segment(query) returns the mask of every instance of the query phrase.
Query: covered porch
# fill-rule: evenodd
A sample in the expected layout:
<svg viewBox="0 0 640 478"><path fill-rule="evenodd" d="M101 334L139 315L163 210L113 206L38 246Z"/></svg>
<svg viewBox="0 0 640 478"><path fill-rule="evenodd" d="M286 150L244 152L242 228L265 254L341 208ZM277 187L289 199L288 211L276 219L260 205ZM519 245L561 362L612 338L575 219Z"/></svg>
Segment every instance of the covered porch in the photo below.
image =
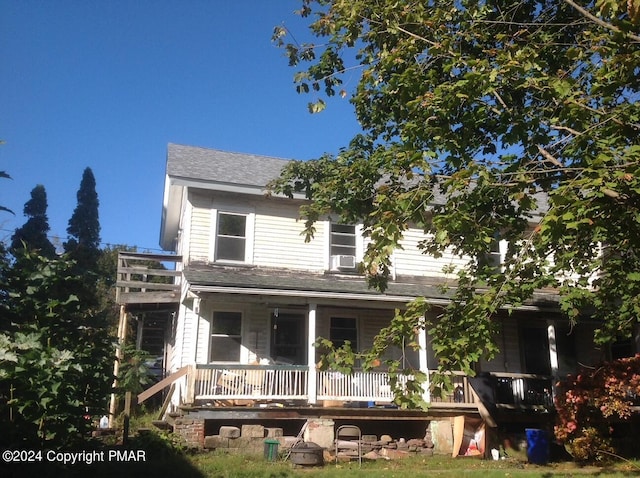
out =
<svg viewBox="0 0 640 478"><path fill-rule="evenodd" d="M189 366L187 373L180 380L179 388L183 406L244 406L264 408L297 406L343 408L397 408L394 404L395 391L401 393L407 381L412 380L411 376L396 377L395 387L388 372L382 371L366 371L356 370L351 374L329 371L322 371L303 365L225 365L199 364ZM552 378L530 374L513 374L497 373L470 378L462 374L453 374L454 390L444 397L432 397L427 389L423 397L432 409L443 408L477 412L479 407L547 411L553 409Z"/></svg>

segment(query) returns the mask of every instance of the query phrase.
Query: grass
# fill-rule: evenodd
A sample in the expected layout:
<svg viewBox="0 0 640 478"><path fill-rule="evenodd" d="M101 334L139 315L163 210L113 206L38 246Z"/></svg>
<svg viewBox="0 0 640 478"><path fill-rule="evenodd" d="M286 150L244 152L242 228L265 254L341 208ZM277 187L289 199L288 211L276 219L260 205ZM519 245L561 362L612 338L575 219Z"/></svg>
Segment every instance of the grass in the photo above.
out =
<svg viewBox="0 0 640 478"><path fill-rule="evenodd" d="M146 460L139 463L107 462L87 464L62 465L58 463L23 464L4 468L0 462L0 476L15 478L35 476L39 478L58 477L124 478L133 477L192 478L291 478L295 477L314 478L374 478L413 477L516 478L607 477L617 478L640 476L640 462L619 459L605 466L580 466L572 462L560 462L542 466L528 464L520 458L511 458L499 461L484 460L476 458L452 458L448 456L418 456L392 461L365 461L360 468L356 462L336 464L332 462L318 467L300 467L282 459L274 462L267 461L260 455L243 455L218 452L192 452L181 450L172 437L154 432L132 439L129 444L130 450L145 450Z"/></svg>
<svg viewBox="0 0 640 478"><path fill-rule="evenodd" d="M361 469L356 462L339 464L327 463L321 467L299 467L287 462L280 461L276 463L267 462L261 457L252 457L214 453L194 455L190 459L191 463L201 472L203 477L228 478L238 477L261 478L283 478L303 476L312 478L353 477L371 478L404 477L408 476L501 478L510 477L522 478L535 477L582 477L586 476L609 477L623 477L638 476L640 469L640 463L622 461L605 467L587 466L582 467L572 462L553 463L545 466L532 465L515 459L492 461L473 458L453 458L445 456L422 457L418 456L401 460L364 462Z"/></svg>
<svg viewBox="0 0 640 478"><path fill-rule="evenodd" d="M153 430L131 438L127 447L131 450L145 450L146 461L138 463L109 462L86 464L64 465L57 463L22 464L8 467L0 461L0 477L18 478L35 476L39 478L60 477L123 478L144 476L154 478L282 478L386 478L393 477L484 478L558 478L579 477L617 478L640 476L640 461L630 461L613 455L609 464L598 466L582 466L570 461L554 462L542 467L527 463L525 454L512 455L506 460L497 461L439 455L431 456L417 456L396 460L364 461L361 468L356 462L335 464L331 462L319 467L306 467L294 466L290 460L267 461L260 455L243 455L220 452L190 452L175 435ZM132 435L137 429L152 428L152 421L156 415L152 410L133 417L131 421Z"/></svg>

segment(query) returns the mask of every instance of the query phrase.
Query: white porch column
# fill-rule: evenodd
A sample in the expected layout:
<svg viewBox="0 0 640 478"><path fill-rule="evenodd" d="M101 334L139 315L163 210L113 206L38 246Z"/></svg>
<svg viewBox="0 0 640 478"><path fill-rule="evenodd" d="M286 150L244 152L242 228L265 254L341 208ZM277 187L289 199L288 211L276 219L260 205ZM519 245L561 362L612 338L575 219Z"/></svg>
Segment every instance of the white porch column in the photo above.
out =
<svg viewBox="0 0 640 478"><path fill-rule="evenodd" d="M308 355L308 384L307 382L308 400L308 404L315 404L317 395L317 377L315 359L315 349L314 345L316 340L316 320L317 304L311 302L308 307L308 335L307 333L308 341L307 345Z"/></svg>
<svg viewBox="0 0 640 478"><path fill-rule="evenodd" d="M550 391L552 400L555 399L556 393L556 382L555 378L559 376L559 365L557 345L556 336L556 332L554 322L548 320L547 325L548 338L549 346L549 354L551 373L552 377L551 384L551 389Z"/></svg>
<svg viewBox="0 0 640 478"><path fill-rule="evenodd" d="M551 373L553 377L558 377L559 364L557 346L555 325L550 320L547 324L548 339L549 345L549 354Z"/></svg>
<svg viewBox="0 0 640 478"><path fill-rule="evenodd" d="M426 373L426 380L423 386L423 398L428 404L430 401L430 380L428 366L427 349L427 345L426 328L420 328L418 333L419 353L419 367L420 371Z"/></svg>

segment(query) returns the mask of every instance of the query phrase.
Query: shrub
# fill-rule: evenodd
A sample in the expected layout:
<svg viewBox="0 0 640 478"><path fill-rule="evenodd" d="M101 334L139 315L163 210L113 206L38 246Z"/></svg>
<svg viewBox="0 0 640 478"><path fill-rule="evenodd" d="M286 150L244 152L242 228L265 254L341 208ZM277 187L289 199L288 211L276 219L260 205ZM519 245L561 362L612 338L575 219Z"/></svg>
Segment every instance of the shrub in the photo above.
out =
<svg viewBox="0 0 640 478"><path fill-rule="evenodd" d="M558 392L555 399L555 403L558 414L558 422L555 428L555 436L563 444L576 460L583 461L599 460L606 456L619 453L612 437L615 424L630 419L634 403L640 396L640 354L633 357L603 363L592 369L583 368L576 376L569 376L558 384Z"/></svg>

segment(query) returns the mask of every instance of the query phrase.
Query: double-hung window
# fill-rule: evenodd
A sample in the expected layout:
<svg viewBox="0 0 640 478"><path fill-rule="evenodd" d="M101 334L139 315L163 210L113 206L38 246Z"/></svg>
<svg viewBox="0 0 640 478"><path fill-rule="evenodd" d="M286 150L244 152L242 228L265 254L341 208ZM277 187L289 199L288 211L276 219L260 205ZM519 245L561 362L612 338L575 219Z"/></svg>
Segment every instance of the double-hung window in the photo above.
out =
<svg viewBox="0 0 640 478"><path fill-rule="evenodd" d="M215 261L232 261L245 262L247 249L247 215L243 214L223 212L219 212L217 216L217 227L216 236Z"/></svg>
<svg viewBox="0 0 640 478"><path fill-rule="evenodd" d="M330 254L333 256L343 255L356 257L356 233L355 226L342 224L332 223L330 233Z"/></svg>
<svg viewBox="0 0 640 478"><path fill-rule="evenodd" d="M242 313L235 311L215 311L212 318L210 343L209 350L209 358L210 362L240 362L241 352Z"/></svg>
<svg viewBox="0 0 640 478"><path fill-rule="evenodd" d="M330 270L344 270L351 271L356 268L356 257L358 253L357 243L358 245L356 226L336 223L331 223L329 236Z"/></svg>

